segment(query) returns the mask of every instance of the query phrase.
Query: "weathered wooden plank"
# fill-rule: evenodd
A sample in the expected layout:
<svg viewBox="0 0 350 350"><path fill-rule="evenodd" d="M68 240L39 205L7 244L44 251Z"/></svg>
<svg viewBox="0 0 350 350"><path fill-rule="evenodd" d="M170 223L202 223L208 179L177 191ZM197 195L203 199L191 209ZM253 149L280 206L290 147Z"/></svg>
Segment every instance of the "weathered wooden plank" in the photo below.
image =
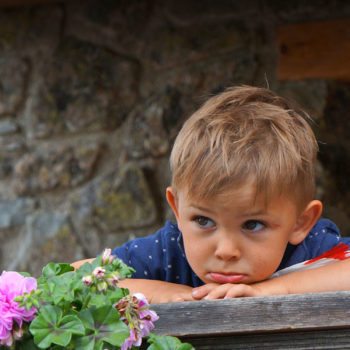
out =
<svg viewBox="0 0 350 350"><path fill-rule="evenodd" d="M279 49L278 78L282 80L293 80L309 78L327 78L343 80L350 80L350 19L339 19L335 20L291 24L280 26L277 30L277 34Z"/></svg>
<svg viewBox="0 0 350 350"><path fill-rule="evenodd" d="M327 293L250 298L243 298L209 301L186 302L151 305L161 318L156 323L155 333L160 334L169 334L182 337L199 338L203 336L227 336L243 334L274 332L284 332L314 330L323 330L328 331L332 329L346 328L350 329L350 292L333 292Z"/></svg>

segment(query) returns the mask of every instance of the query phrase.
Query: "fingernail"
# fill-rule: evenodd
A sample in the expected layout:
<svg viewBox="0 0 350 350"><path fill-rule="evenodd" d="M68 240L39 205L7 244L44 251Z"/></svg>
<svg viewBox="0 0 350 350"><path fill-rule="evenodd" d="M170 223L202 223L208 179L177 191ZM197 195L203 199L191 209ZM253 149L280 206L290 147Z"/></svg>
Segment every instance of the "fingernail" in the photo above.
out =
<svg viewBox="0 0 350 350"><path fill-rule="evenodd" d="M198 295L198 290L194 290L196 289L192 290L192 296L194 296Z"/></svg>

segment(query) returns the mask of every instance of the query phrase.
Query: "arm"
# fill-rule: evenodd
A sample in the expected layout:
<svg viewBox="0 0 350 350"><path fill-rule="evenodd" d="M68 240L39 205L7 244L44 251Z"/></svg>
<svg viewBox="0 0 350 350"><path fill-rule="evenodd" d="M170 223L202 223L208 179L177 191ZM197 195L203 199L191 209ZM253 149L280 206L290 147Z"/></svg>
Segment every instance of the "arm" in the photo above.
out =
<svg viewBox="0 0 350 350"><path fill-rule="evenodd" d="M319 292L350 290L350 259L338 261L328 265L310 270L300 271L293 272L282 276L249 285L239 284L208 284L193 290L193 295L195 299L216 299L238 297L261 296L288 294L297 294Z"/></svg>
<svg viewBox="0 0 350 350"><path fill-rule="evenodd" d="M161 303L183 301L191 301L195 300L192 296L192 287L184 285L177 284L161 281L156 280L136 279L132 279L128 278L121 281L118 284L119 287L129 289L131 293L139 292L145 295L149 303ZM85 263L88 262L90 263L93 259L87 259L83 260L77 261L71 264L76 270Z"/></svg>
<svg viewBox="0 0 350 350"><path fill-rule="evenodd" d="M192 295L192 287L184 285L161 281L156 280L134 279L125 279L119 282L118 286L124 288L128 288L130 291L130 293L134 293L139 292L145 295L148 301L153 304L170 302L187 301L191 301L195 300Z"/></svg>

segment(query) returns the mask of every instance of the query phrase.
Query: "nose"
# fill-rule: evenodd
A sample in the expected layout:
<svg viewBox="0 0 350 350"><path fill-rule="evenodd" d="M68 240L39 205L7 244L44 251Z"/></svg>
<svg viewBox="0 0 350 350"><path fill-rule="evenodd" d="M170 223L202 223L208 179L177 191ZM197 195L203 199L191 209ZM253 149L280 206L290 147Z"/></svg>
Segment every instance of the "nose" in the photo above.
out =
<svg viewBox="0 0 350 350"><path fill-rule="evenodd" d="M241 256L241 249L237 238L233 232L223 232L222 234L218 235L218 239L216 245L215 253L215 257L221 260L229 261L230 260L236 260L240 258Z"/></svg>

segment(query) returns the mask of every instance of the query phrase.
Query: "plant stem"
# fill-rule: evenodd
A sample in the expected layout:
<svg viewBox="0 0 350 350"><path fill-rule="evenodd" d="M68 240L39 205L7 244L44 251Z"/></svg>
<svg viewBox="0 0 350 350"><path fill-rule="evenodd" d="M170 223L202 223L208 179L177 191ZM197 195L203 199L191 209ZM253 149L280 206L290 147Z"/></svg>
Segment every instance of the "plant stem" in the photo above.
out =
<svg viewBox="0 0 350 350"><path fill-rule="evenodd" d="M82 310L86 308L87 308L88 304L91 299L91 295L89 294L88 293L84 299L82 306L81 310L82 308Z"/></svg>

